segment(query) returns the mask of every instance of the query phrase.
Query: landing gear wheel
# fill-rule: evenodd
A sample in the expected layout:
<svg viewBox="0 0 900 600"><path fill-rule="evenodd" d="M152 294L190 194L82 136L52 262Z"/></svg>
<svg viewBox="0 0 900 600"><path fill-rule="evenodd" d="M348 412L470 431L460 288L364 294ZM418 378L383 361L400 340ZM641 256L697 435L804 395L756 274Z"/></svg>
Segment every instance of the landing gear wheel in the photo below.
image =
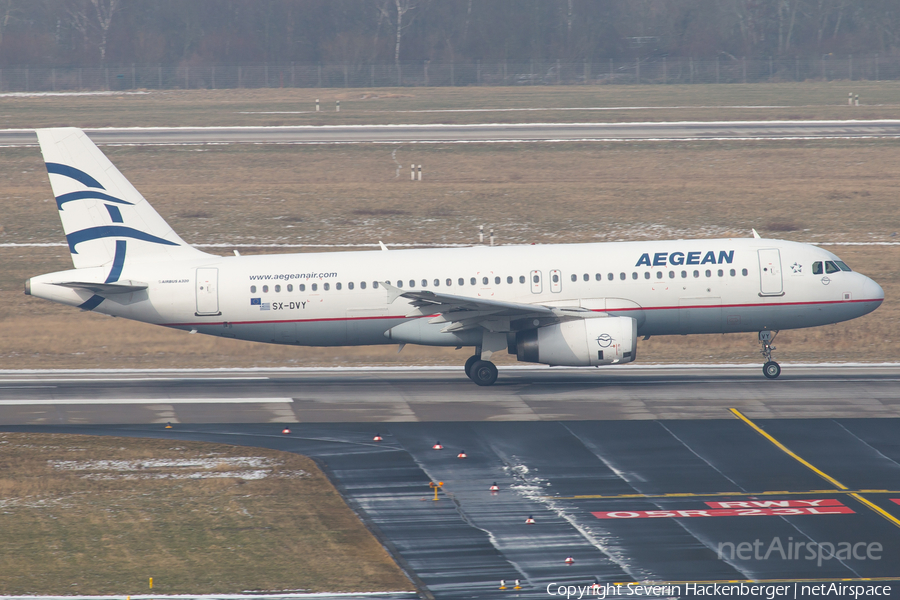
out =
<svg viewBox="0 0 900 600"><path fill-rule="evenodd" d="M780 375L781 371L781 367L777 362L773 361L769 361L764 364L763 369L764 376L770 379L775 379Z"/></svg>
<svg viewBox="0 0 900 600"><path fill-rule="evenodd" d="M473 364L470 370L470 377L474 383L480 386L490 386L494 384L498 376L498 371L496 366L492 363L488 361L477 360Z"/></svg>
<svg viewBox="0 0 900 600"><path fill-rule="evenodd" d="M472 355L465 363L464 369L466 375L472 380L472 365L476 362L480 360L480 355Z"/></svg>

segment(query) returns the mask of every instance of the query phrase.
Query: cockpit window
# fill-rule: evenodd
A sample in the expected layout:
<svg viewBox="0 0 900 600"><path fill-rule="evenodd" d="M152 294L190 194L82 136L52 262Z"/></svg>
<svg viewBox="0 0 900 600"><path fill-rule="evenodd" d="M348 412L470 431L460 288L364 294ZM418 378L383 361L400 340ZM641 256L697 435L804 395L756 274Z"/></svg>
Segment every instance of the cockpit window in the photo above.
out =
<svg viewBox="0 0 900 600"><path fill-rule="evenodd" d="M845 271L849 272L853 270L852 269L842 261L834 261L836 265L840 268L841 271Z"/></svg>
<svg viewBox="0 0 900 600"><path fill-rule="evenodd" d="M839 267L832 261L825 261L825 270L826 274L830 274L840 271Z"/></svg>
<svg viewBox="0 0 900 600"><path fill-rule="evenodd" d="M823 274L823 263L821 262L815 262L812 266L812 274L815 275L819 275Z"/></svg>

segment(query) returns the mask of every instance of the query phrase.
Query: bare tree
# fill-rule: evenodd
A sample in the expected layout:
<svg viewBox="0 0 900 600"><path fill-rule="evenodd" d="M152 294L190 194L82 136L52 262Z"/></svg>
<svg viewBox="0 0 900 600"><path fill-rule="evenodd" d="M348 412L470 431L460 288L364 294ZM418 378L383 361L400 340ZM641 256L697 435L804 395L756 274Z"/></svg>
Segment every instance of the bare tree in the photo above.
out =
<svg viewBox="0 0 900 600"><path fill-rule="evenodd" d="M120 0L90 0L95 10L97 22L100 32L100 39L99 46L101 63L105 63L108 32L113 18L120 6Z"/></svg>
<svg viewBox="0 0 900 600"><path fill-rule="evenodd" d="M405 25L403 19L407 12L416 8L412 3L412 0L393 0L396 13L396 20L393 20L387 9L391 0L387 0L381 7L381 11L384 18L390 23L394 25L396 34L395 43L394 61L398 79L398 85L402 85L402 75L400 61L400 56L402 36L404 30L411 26L413 22L412 17Z"/></svg>

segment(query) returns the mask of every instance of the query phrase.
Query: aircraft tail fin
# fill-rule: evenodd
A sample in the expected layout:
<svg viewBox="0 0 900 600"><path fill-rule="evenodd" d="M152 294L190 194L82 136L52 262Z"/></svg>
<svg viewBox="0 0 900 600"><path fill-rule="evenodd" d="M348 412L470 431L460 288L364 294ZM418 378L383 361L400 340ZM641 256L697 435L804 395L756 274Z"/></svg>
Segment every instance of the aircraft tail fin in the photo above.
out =
<svg viewBox="0 0 900 600"><path fill-rule="evenodd" d="M204 256L202 252L185 243L88 137L78 128L49 128L36 131L75 268L110 266L107 283L116 281L126 262L181 260Z"/></svg>

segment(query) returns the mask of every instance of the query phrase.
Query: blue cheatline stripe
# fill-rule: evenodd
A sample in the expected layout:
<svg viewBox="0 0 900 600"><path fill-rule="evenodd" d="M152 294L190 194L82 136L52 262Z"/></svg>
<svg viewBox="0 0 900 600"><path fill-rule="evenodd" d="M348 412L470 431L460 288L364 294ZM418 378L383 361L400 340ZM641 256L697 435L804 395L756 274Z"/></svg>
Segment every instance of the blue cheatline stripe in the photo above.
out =
<svg viewBox="0 0 900 600"><path fill-rule="evenodd" d="M124 240L117 240L113 264L110 272L104 283L111 283L119 280L124 264L126 252L126 246L127 242Z"/></svg>
<svg viewBox="0 0 900 600"><path fill-rule="evenodd" d="M105 298L101 296L97 295L93 295L86 301L81 305L78 308L89 311L92 310L105 300Z"/></svg>
<svg viewBox="0 0 900 600"><path fill-rule="evenodd" d="M85 172L70 166L57 163L52 163L48 162L46 165L48 173L62 175L76 180L89 187L105 189L98 181Z"/></svg>
<svg viewBox="0 0 900 600"><path fill-rule="evenodd" d="M81 242L112 237L125 237L164 245L175 246L179 246L179 244L164 239L129 227L114 225L89 228L74 232L66 236L71 254L77 254L76 247Z"/></svg>
<svg viewBox="0 0 900 600"><path fill-rule="evenodd" d="M57 203L59 211L63 209L63 204L67 202L83 199L90 199L88 198L103 200L125 205L133 205L133 203L125 201L101 192L88 190L68 193L56 197Z"/></svg>
<svg viewBox="0 0 900 600"><path fill-rule="evenodd" d="M120 210L115 206L106 204L108 205L104 205L108 212L111 218L112 222L117 223L124 223Z"/></svg>

